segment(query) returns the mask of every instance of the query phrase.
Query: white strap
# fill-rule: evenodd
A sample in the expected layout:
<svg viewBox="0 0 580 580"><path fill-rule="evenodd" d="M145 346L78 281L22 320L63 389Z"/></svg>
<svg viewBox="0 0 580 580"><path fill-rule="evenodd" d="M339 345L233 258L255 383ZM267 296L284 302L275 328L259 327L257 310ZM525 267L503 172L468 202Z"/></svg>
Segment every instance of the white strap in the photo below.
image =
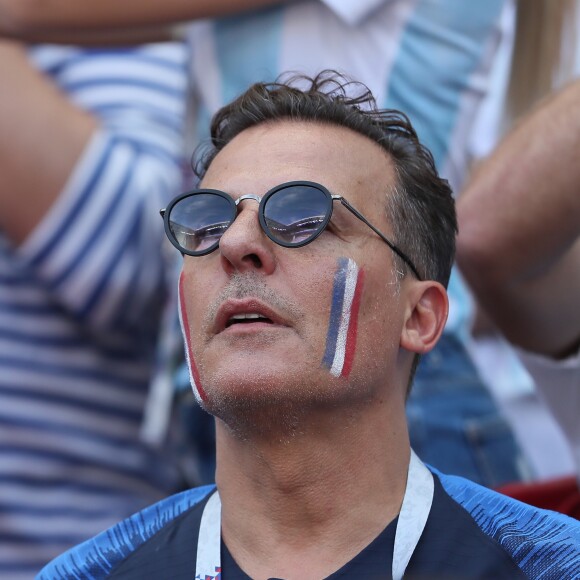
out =
<svg viewBox="0 0 580 580"><path fill-rule="evenodd" d="M392 565L392 574L393 580L402 580L403 576L424 529L432 506L434 491L434 481L431 473L411 450L406 488L398 521L395 536ZM221 569L220 549L221 531L221 502L217 489L207 502L202 515L200 526L197 550L196 571L195 580L214 579Z"/></svg>
<svg viewBox="0 0 580 580"><path fill-rule="evenodd" d="M434 483L432 474L417 457L412 449L409 467L406 490L398 520L393 552L392 569L393 580L401 580L426 524L432 504L434 492Z"/></svg>
<svg viewBox="0 0 580 580"><path fill-rule="evenodd" d="M202 515L200 526L197 550L196 569L195 579L198 580L214 579L220 571L221 565L220 551L221 531L221 503L217 489L207 502Z"/></svg>

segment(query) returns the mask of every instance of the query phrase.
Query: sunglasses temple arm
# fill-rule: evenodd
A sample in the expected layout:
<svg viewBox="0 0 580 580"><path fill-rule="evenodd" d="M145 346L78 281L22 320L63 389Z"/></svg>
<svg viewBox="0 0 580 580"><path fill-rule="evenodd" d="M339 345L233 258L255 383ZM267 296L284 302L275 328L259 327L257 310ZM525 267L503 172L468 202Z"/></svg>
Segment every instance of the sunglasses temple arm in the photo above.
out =
<svg viewBox="0 0 580 580"><path fill-rule="evenodd" d="M395 245L363 216L358 210L348 203L344 198L340 198L341 204L349 210L354 215L374 231L390 248L396 254L403 260L412 271L418 280L421 281L422 279L412 261Z"/></svg>

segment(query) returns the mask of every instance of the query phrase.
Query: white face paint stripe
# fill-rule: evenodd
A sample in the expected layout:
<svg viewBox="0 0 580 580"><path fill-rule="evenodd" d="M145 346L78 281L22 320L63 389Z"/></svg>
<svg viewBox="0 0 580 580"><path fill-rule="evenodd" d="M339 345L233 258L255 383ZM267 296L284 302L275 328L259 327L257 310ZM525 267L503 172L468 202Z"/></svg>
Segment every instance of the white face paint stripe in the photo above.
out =
<svg viewBox="0 0 580 580"><path fill-rule="evenodd" d="M192 358L191 347L191 342L189 334L189 330L183 303L183 289L182 274L179 279L178 298L178 311L180 324L184 341L185 355L190 381L194 395L198 403L202 403L203 399L195 379L193 369L195 364Z"/></svg>
<svg viewBox="0 0 580 580"><path fill-rule="evenodd" d="M191 386L195 397L198 402L201 402L201 398L196 384L193 376L190 357L189 346L187 343L185 328L183 320L182 311L181 301L179 301L178 310L179 316L179 320L183 337L184 337L184 345L185 355L189 376Z"/></svg>
<svg viewBox="0 0 580 580"><path fill-rule="evenodd" d="M351 258L348 261L345 285L343 305L340 324L337 339L335 355L330 371L333 376L337 377L341 375L345 360L346 346L352 306L358 275L358 268L355 262Z"/></svg>

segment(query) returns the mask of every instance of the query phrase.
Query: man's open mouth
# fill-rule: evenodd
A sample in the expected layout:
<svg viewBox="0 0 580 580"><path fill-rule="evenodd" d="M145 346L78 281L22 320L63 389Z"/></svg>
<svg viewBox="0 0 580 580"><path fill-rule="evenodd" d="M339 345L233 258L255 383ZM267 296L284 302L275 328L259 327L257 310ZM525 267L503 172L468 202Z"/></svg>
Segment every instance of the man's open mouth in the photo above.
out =
<svg viewBox="0 0 580 580"><path fill-rule="evenodd" d="M273 324L273 321L269 318L260 314L256 313L241 313L239 314L235 314L230 317L226 323L225 328L228 328L236 324L251 324L256 322Z"/></svg>
<svg viewBox="0 0 580 580"><path fill-rule="evenodd" d="M252 297L243 299L228 299L219 307L216 317L214 327L214 334L218 334L223 331L239 325L243 325L249 328L255 324L257 329L264 324L274 326L286 327L288 325L285 319L278 314L275 310L259 300Z"/></svg>

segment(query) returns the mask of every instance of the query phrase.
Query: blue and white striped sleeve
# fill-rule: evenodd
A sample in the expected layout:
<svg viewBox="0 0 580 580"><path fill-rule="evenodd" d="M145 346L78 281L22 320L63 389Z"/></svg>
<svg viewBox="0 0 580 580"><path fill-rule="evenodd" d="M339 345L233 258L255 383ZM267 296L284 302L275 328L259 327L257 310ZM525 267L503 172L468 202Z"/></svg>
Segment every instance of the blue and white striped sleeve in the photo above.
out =
<svg viewBox="0 0 580 580"><path fill-rule="evenodd" d="M142 325L145 312L158 312L162 300L166 266L162 251L163 230L158 211L180 190L184 154L183 137L185 118L187 81L187 49L182 44L170 43L128 49L86 50L39 47L32 51L32 57L40 68L53 79L75 104L93 114L99 120L99 130L94 134L53 207L20 248L20 252L40 281L62 307L97 331L129 330Z"/></svg>

